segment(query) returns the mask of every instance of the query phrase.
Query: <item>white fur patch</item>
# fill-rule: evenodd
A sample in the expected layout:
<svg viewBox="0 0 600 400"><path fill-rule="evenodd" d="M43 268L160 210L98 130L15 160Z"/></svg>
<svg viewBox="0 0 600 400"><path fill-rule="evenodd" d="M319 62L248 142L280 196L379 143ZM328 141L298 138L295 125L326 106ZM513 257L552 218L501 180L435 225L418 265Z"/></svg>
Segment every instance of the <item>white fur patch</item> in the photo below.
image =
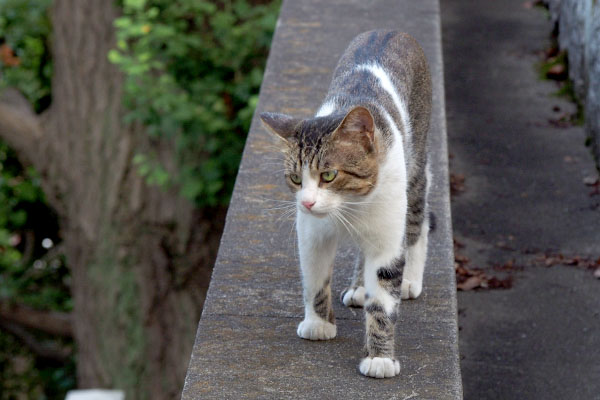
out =
<svg viewBox="0 0 600 400"><path fill-rule="evenodd" d="M336 325L330 323L319 318L305 318L299 325L297 331L298 336L304 339L313 340L329 340L334 338L337 333L337 329Z"/></svg>
<svg viewBox="0 0 600 400"><path fill-rule="evenodd" d="M335 99L332 99L321 106L315 117L323 117L331 114L335 109Z"/></svg>
<svg viewBox="0 0 600 400"><path fill-rule="evenodd" d="M407 249L406 259L406 263L403 274L403 278L401 286L401 299L415 299L421 294L422 290L424 269L426 262L428 242L428 218L425 218L421 227L420 235L416 243Z"/></svg>
<svg viewBox="0 0 600 400"><path fill-rule="evenodd" d="M395 141L400 141L402 140L402 136L390 114L386 111L382 109L381 110L381 111L388 124L392 131Z"/></svg>
<svg viewBox="0 0 600 400"><path fill-rule="evenodd" d="M405 103L398 94L396 89L389 76L382 67L376 64L364 64L356 67L356 70L366 70L373 74L379 81L382 87L392 98L401 117L405 135L409 139L411 138L412 130L410 123L410 120L407 107Z"/></svg>
<svg viewBox="0 0 600 400"><path fill-rule="evenodd" d="M302 187L296 194L296 200L300 211L318 217L324 217L325 215L338 207L342 201L339 195L332 191L324 189L319 187L320 179L312 175L309 166L305 165L302 171ZM302 204L302 202L314 203L314 204L309 212Z"/></svg>
<svg viewBox="0 0 600 400"><path fill-rule="evenodd" d="M359 307L363 307L364 305L366 292L364 287L360 286L356 288L351 288L344 294L343 301L344 305L348 306Z"/></svg>
<svg viewBox="0 0 600 400"><path fill-rule="evenodd" d="M399 374L400 370L400 365L398 361L390 358L376 357L373 358L369 357L365 357L359 365L359 370L363 375L372 377L377 378L387 378L395 376Z"/></svg>

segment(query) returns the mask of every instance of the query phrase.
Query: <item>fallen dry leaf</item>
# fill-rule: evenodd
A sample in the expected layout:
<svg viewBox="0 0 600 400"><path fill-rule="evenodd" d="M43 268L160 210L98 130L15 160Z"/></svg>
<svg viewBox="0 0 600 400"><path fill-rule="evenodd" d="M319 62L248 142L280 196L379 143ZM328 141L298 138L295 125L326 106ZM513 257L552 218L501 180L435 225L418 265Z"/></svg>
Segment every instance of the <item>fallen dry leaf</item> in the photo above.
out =
<svg viewBox="0 0 600 400"><path fill-rule="evenodd" d="M546 73L546 77L549 79L558 80L562 80L566 79L567 75L567 70L565 65L563 64L556 64L551 67L550 67Z"/></svg>
<svg viewBox="0 0 600 400"><path fill-rule="evenodd" d="M481 286L483 280L481 276L472 276L468 278L468 279L461 283L457 284L457 289L465 291L468 291L476 288Z"/></svg>
<svg viewBox="0 0 600 400"><path fill-rule="evenodd" d="M488 288L493 289L508 289L512 287L512 282L513 280L511 276L506 277L508 278L503 279L499 279L495 277L490 278L487 282L487 284Z"/></svg>
<svg viewBox="0 0 600 400"><path fill-rule="evenodd" d="M523 266L515 264L515 260L511 260L503 264L492 265L495 270L508 271L521 271L525 268Z"/></svg>
<svg viewBox="0 0 600 400"><path fill-rule="evenodd" d="M578 255L572 256L566 256L560 253L556 254L548 253L538 255L536 262L538 264L542 264L548 267L556 265L576 266L588 269L594 269L600 266L600 258L596 259L588 257L583 257Z"/></svg>
<svg viewBox="0 0 600 400"><path fill-rule="evenodd" d="M470 259L458 251L465 246L455 239L454 242L455 268L457 287L458 290L467 291L477 289L506 289L512 287L512 277L508 277L503 280L493 276L489 277L481 270L477 268L469 268L468 266ZM495 268L507 271L519 270L523 268L514 265L514 260L510 260L503 265L493 266ZM513 236L509 235L509 240L514 240Z"/></svg>
<svg viewBox="0 0 600 400"><path fill-rule="evenodd" d="M465 176L461 174L457 174L451 173L450 175L450 179L451 195L457 195L465 191Z"/></svg>
<svg viewBox="0 0 600 400"><path fill-rule="evenodd" d="M466 264L470 262L469 258L461 254L455 254L455 261L461 264Z"/></svg>

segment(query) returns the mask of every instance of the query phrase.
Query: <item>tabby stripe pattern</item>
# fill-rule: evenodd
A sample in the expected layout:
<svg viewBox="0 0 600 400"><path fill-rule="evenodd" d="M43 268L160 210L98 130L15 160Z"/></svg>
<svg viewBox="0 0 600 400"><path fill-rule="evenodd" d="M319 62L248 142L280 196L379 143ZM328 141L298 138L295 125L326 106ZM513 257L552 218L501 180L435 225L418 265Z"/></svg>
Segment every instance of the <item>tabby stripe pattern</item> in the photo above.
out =
<svg viewBox="0 0 600 400"><path fill-rule="evenodd" d="M327 280L324 285L315 296L313 306L315 312L320 318L334 324L335 319L331 299L331 289L329 280Z"/></svg>
<svg viewBox="0 0 600 400"><path fill-rule="evenodd" d="M405 256L399 258L390 264L392 265L385 267L378 268L377 274L379 285L399 301L401 297L401 287L405 263Z"/></svg>
<svg viewBox="0 0 600 400"><path fill-rule="evenodd" d="M372 301L365 309L367 331L366 338L366 348L367 356L372 357L383 357L394 358L394 330L396 315L395 311L392 315L387 315L382 305L376 301Z"/></svg>
<svg viewBox="0 0 600 400"><path fill-rule="evenodd" d="M427 175L423 172L415 174L410 180L408 187L408 210L406 224L406 243L407 247L414 245L418 240L423 222L425 217L427 180Z"/></svg>

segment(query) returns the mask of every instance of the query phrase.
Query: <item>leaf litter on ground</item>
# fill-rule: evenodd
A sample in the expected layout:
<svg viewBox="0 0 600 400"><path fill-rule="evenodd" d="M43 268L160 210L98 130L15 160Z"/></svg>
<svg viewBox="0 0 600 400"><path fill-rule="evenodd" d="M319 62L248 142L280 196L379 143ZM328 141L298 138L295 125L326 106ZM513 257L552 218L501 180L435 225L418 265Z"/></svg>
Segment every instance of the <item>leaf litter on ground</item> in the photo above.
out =
<svg viewBox="0 0 600 400"><path fill-rule="evenodd" d="M479 268L469 266L470 262L469 258L459 252L459 249L464 248L464 244L455 239L454 241L455 267L457 286L457 290L468 291L478 289L507 289L512 287L513 277L509 276L503 279L493 276L487 275L484 271ZM505 270L503 271L518 269L514 264L514 260L512 260L502 265L494 266L495 269Z"/></svg>
<svg viewBox="0 0 600 400"><path fill-rule="evenodd" d="M454 196L458 195L465 191L465 176L461 174L451 173L450 176L450 183L451 195Z"/></svg>

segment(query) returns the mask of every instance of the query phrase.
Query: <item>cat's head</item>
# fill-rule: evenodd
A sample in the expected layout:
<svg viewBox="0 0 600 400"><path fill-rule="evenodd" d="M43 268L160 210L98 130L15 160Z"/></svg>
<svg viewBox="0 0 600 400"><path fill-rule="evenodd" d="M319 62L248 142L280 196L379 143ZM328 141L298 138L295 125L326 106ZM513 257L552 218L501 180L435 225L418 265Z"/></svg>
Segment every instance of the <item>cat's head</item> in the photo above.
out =
<svg viewBox="0 0 600 400"><path fill-rule="evenodd" d="M372 191L377 181L378 171L379 146L373 118L370 112L365 107L356 107L345 113L305 119L298 119L284 114L262 113L260 117L269 130L281 139L282 149L285 155L284 168L286 183L295 194L299 209L304 212L321 217L344 207L344 203L358 201Z"/></svg>

